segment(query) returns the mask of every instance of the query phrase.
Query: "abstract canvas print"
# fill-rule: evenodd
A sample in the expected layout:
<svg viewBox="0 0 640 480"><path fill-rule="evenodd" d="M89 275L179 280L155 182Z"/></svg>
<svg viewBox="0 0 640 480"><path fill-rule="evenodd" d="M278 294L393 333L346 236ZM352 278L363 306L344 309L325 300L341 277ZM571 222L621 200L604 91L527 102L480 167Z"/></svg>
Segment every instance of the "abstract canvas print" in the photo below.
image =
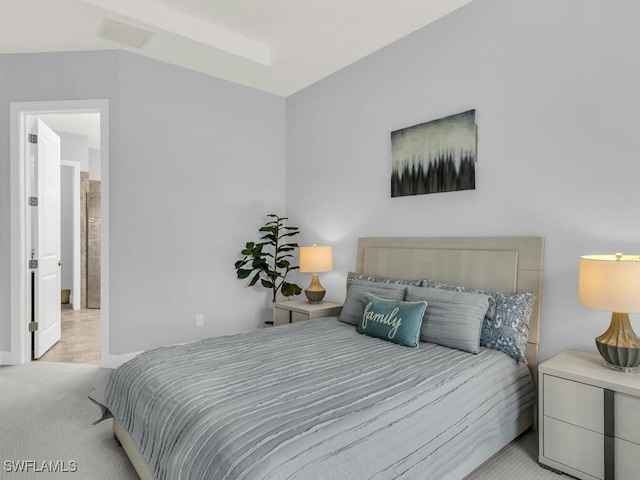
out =
<svg viewBox="0 0 640 480"><path fill-rule="evenodd" d="M476 138L475 110L470 110L465 112L395 131L391 133L392 153L391 197L475 189Z"/></svg>

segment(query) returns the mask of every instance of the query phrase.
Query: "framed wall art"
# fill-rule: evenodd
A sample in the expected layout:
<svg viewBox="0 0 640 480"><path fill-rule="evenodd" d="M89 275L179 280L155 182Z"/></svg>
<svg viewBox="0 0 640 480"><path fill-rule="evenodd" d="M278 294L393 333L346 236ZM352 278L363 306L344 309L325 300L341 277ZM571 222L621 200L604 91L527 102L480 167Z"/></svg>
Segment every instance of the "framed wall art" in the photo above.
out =
<svg viewBox="0 0 640 480"><path fill-rule="evenodd" d="M393 197L475 189L475 172L477 141L475 109L398 130L391 133L392 154L391 195Z"/></svg>

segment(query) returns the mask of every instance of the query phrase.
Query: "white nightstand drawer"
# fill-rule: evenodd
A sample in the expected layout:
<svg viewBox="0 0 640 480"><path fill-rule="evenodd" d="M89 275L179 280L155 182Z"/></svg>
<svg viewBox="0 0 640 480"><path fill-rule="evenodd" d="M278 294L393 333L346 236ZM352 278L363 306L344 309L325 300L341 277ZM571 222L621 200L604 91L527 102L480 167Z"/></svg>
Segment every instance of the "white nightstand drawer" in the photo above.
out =
<svg viewBox="0 0 640 480"><path fill-rule="evenodd" d="M614 396L615 414L615 437L623 439L632 442L636 444L640 444L640 398L625 394L616 392ZM619 477L623 479L628 477Z"/></svg>
<svg viewBox="0 0 640 480"><path fill-rule="evenodd" d="M274 321L274 326L284 325L290 323L290 312L286 310L276 308L275 310Z"/></svg>
<svg viewBox="0 0 640 480"><path fill-rule="evenodd" d="M291 319L292 323L294 323L309 320L309 314L302 313L294 311L292 311L291 314Z"/></svg>
<svg viewBox="0 0 640 480"><path fill-rule="evenodd" d="M603 367L601 357L597 354L567 350L546 361L539 366L541 394L539 398L540 426L539 462L583 480L602 480L606 473L607 479L628 480L640 480L640 375L624 374Z"/></svg>
<svg viewBox="0 0 640 480"><path fill-rule="evenodd" d="M545 417L550 417L600 433L604 433L604 397L602 389L581 383L556 377L551 375L544 375L544 402L545 408L544 413Z"/></svg>
<svg viewBox="0 0 640 480"><path fill-rule="evenodd" d="M617 479L632 480L640 480L640 468L637 460L640 458L640 445L616 438L615 441L615 476Z"/></svg>
<svg viewBox="0 0 640 480"><path fill-rule="evenodd" d="M604 479L604 458L603 439L602 435L552 418L544 417L544 456L559 463L599 479Z"/></svg>

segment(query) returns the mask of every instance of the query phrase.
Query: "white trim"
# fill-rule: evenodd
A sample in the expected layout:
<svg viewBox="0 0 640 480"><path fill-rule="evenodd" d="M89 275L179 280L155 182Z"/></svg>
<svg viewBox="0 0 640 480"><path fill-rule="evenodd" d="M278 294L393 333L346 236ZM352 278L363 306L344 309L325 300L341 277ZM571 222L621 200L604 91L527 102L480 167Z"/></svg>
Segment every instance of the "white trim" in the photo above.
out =
<svg viewBox="0 0 640 480"><path fill-rule="evenodd" d="M26 131L25 124L26 116L50 113L100 113L101 147L102 219L101 252L101 359L109 357L109 177L109 101L105 99L88 100L21 102L11 102L10 107L10 194L11 288L10 292L11 324L11 348L7 355L3 352L0 363L5 364L23 364L31 361L27 330L29 306L27 296L29 290L27 270L28 258L25 245L28 233L25 158L23 139Z"/></svg>
<svg viewBox="0 0 640 480"><path fill-rule="evenodd" d="M27 237L26 232L26 218L24 209L22 205L26 192L23 156L23 146L20 140L23 136L25 116L23 109L18 104L10 103L10 249L11 253L10 272L11 277L10 288L10 339L10 350L3 360L4 364L18 364L25 363L23 357L27 355L23 352L26 333L24 328L20 328L22 322L27 311L26 294L23 287L26 281L26 269L19 267L25 260L25 243L23 239Z"/></svg>
<svg viewBox="0 0 640 480"><path fill-rule="evenodd" d="M72 168L73 182L73 204L72 208L73 212L73 225L72 229L73 241L73 278L71 295L72 297L72 306L75 311L81 309L81 270L80 266L81 262L80 233L80 197L81 193L80 184L80 172L81 166L79 161L65 160L61 160L61 166Z"/></svg>

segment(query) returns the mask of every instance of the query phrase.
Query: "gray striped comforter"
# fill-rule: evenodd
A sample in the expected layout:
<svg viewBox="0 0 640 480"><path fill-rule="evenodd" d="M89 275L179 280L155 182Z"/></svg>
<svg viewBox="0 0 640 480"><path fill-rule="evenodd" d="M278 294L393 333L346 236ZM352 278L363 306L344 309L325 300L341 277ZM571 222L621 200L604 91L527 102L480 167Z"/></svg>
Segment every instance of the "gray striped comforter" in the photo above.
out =
<svg viewBox="0 0 640 480"><path fill-rule="evenodd" d="M354 327L329 318L147 351L116 370L89 395L126 428L157 479L175 480L340 479L436 479L455 466L477 445L497 434L502 423L515 419L519 411L535 403L535 395L528 369L500 352L484 348L476 355L422 342L419 348L408 348L358 334Z"/></svg>

